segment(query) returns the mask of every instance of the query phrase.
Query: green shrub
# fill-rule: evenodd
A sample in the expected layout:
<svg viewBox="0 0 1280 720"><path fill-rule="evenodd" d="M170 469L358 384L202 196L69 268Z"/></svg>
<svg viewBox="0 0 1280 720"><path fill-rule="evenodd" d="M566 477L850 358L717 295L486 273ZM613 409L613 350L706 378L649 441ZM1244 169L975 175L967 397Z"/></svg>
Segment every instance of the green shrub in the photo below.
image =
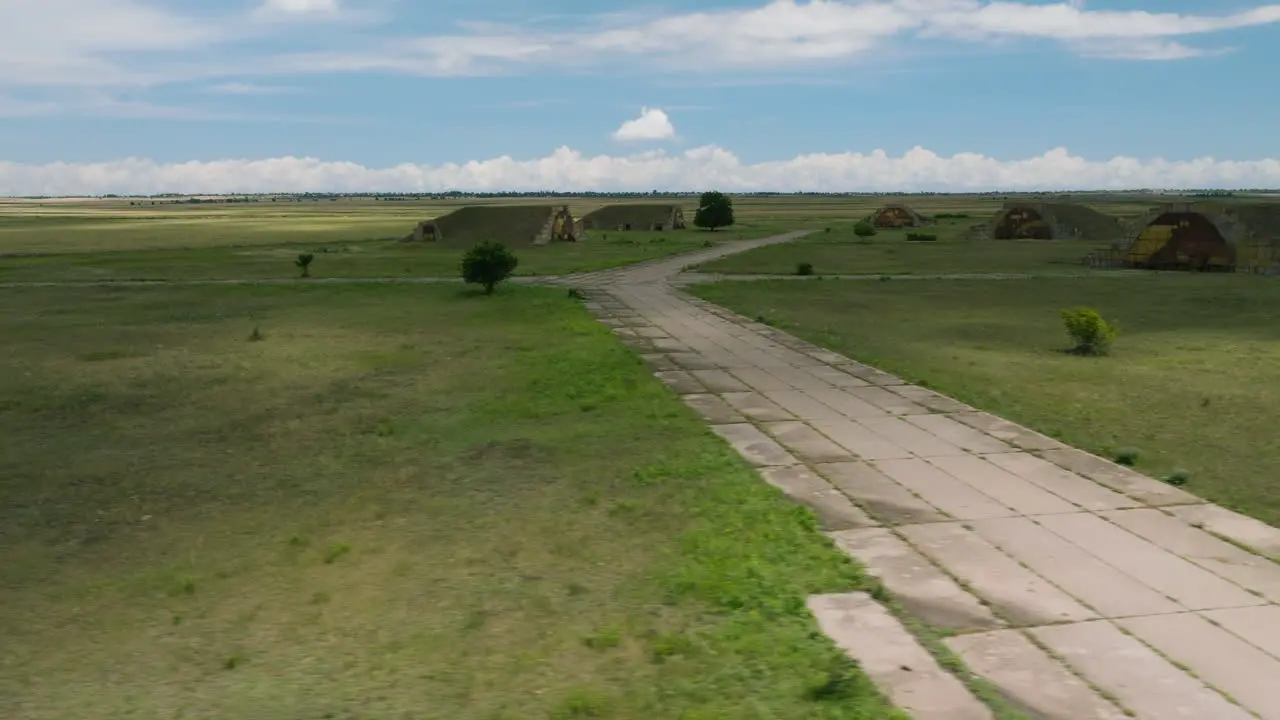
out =
<svg viewBox="0 0 1280 720"><path fill-rule="evenodd" d="M1139 458L1140 452L1137 448L1129 447L1119 448L1115 455L1114 460L1119 465L1130 467L1134 466Z"/></svg>
<svg viewBox="0 0 1280 720"><path fill-rule="evenodd" d="M853 230L855 235L859 237L873 237L876 233L876 229L871 223L864 220L859 222L855 225Z"/></svg>
<svg viewBox="0 0 1280 720"><path fill-rule="evenodd" d="M910 242L932 242L938 239L936 234L916 233L907 233L906 240Z"/></svg>
<svg viewBox="0 0 1280 720"><path fill-rule="evenodd" d="M295 261L295 265L301 269L301 277L306 278L310 277L309 268L314 259L314 255L311 253L303 253L298 255Z"/></svg>
<svg viewBox="0 0 1280 720"><path fill-rule="evenodd" d="M486 295L492 294L497 284L509 278L518 265L518 258L501 243L486 241L473 246L464 256L461 267L463 280L469 284L478 284L482 286Z"/></svg>
<svg viewBox="0 0 1280 720"><path fill-rule="evenodd" d="M1164 480L1169 484L1175 486L1183 486L1191 479L1191 473L1184 469L1177 469Z"/></svg>
<svg viewBox="0 0 1280 720"><path fill-rule="evenodd" d="M803 276L810 276L814 274L814 267L812 263L806 262L800 262L796 268L796 275Z"/></svg>
<svg viewBox="0 0 1280 720"><path fill-rule="evenodd" d="M1097 311L1089 308L1062 309L1061 317L1067 332L1074 343L1070 351L1075 354L1095 356L1106 355L1111 344L1118 334L1118 326L1105 320Z"/></svg>

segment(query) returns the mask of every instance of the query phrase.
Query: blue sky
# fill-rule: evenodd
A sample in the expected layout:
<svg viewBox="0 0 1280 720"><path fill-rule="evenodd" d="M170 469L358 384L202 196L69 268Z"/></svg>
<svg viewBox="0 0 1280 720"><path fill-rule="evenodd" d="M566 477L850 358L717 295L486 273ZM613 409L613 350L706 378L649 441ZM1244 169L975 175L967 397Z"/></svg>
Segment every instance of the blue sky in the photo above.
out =
<svg viewBox="0 0 1280 720"><path fill-rule="evenodd" d="M1280 185L1280 95L1271 76L1280 64L1280 6L1230 0L1092 0L1081 2L950 0L686 0L680 4L550 0L0 0L0 193L89 192L497 188L617 189L714 184L733 189L962 189Z"/></svg>

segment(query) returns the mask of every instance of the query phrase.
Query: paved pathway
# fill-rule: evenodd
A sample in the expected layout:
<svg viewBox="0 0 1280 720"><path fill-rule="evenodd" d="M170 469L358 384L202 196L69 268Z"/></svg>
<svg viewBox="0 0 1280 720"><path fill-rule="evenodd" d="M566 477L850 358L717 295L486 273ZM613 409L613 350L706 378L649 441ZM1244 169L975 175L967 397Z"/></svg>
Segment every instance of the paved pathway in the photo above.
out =
<svg viewBox="0 0 1280 720"><path fill-rule="evenodd" d="M681 293L670 281L686 266L753 247L792 239L796 234L721 247L694 254L566 280L587 292L589 308L655 367L656 373L783 493L813 508L836 545L866 565L909 612L950 633L946 644L1032 718L1071 720L1119 719L1188 720L1280 719L1280 566L1265 556L1280 557L1280 530L1204 502L1192 495L993 416ZM944 671L889 612L864 594L810 597L809 605L822 627L894 700L920 720L977 720L993 716L958 679Z"/></svg>

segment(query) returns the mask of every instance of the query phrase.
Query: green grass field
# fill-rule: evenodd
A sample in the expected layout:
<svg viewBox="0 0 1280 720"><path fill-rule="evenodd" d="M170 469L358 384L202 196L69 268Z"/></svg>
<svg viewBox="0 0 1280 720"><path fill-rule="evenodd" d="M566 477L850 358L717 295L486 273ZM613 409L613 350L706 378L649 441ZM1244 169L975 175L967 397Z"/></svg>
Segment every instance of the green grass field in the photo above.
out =
<svg viewBox="0 0 1280 720"><path fill-rule="evenodd" d="M371 278L457 277L465 248L386 241L363 242L127 251L66 254L0 258L0 282L70 282L138 280L279 279L298 276L294 260L305 251L315 255L311 269L312 277ZM617 233L583 242L513 249L521 261L516 275L554 275L599 270L701 249L705 243L726 240L731 236L694 231L678 231L666 233L642 232ZM761 234L772 234L771 228Z"/></svg>
<svg viewBox="0 0 1280 720"><path fill-rule="evenodd" d="M882 274L893 275L967 273L1079 273L1089 270L1080 262L1087 254L1106 244L1087 241L1000 241L967 239L968 229L978 221L972 218L939 221L937 225L923 228L879 230L874 237L860 238L852 233L852 224L834 225L829 233L823 229L797 242L760 248L702 265L699 271L726 274L794 274L799 263L812 263L816 275ZM932 242L908 242L907 233L935 234L938 239Z"/></svg>
<svg viewBox="0 0 1280 720"><path fill-rule="evenodd" d="M459 204L340 201L329 203L258 203L230 205L176 205L136 206L106 201L62 204L0 203L0 282L77 282L130 280L282 279L297 276L294 260L303 251L317 255L311 271L315 277L457 277L463 248L453 244L418 244L397 242L421 219L450 211ZM707 244L767 236L791 230L797 222L747 212L733 228L713 233L693 229L668 232L591 232L588 241L515 249L521 262L518 275L552 275L601 270L700 249Z"/></svg>
<svg viewBox="0 0 1280 720"><path fill-rule="evenodd" d="M427 718L431 719L718 718L883 720L894 716L864 677L823 637L803 606L806 595L861 587L860 573L816 531L813 517L766 484L579 305L557 290L511 287L488 299L452 286L360 286L11 288L0 291L0 558L0 717L33 720L105 718Z"/></svg>
<svg viewBox="0 0 1280 720"><path fill-rule="evenodd" d="M1271 523L1280 525L1280 498L1272 481L1280 456L1273 429L1280 421L1280 333L1274 320L1280 287L1272 277L1165 273L1133 276L994 281L974 280L886 281L853 280L728 282L697 287L695 293L751 317L761 316L780 328L1109 458L1122 446L1140 449L1139 469L1159 478L1181 468L1193 473L1187 490ZM1110 358L1084 358L1062 353L1069 343L1058 314L1063 307L1093 306L1123 328Z"/></svg>

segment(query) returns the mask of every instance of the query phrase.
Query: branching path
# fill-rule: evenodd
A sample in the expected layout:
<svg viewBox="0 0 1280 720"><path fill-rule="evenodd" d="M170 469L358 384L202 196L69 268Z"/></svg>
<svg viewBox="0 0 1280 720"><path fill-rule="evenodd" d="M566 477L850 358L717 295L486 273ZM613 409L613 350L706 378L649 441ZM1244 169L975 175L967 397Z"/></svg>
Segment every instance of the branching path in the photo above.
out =
<svg viewBox="0 0 1280 720"><path fill-rule="evenodd" d="M658 377L695 409L769 481L793 499L813 508L835 543L878 575L898 606L947 637L945 645L1028 717L1060 720L1280 718L1280 564L1280 530L1210 504L1175 488L689 296L674 287L683 268L750 248L794 239L796 233L559 281L582 288L594 313L655 367ZM808 602L823 629L900 705L920 720L976 720L994 715L957 676L948 673L891 612L865 594L812 597Z"/></svg>

